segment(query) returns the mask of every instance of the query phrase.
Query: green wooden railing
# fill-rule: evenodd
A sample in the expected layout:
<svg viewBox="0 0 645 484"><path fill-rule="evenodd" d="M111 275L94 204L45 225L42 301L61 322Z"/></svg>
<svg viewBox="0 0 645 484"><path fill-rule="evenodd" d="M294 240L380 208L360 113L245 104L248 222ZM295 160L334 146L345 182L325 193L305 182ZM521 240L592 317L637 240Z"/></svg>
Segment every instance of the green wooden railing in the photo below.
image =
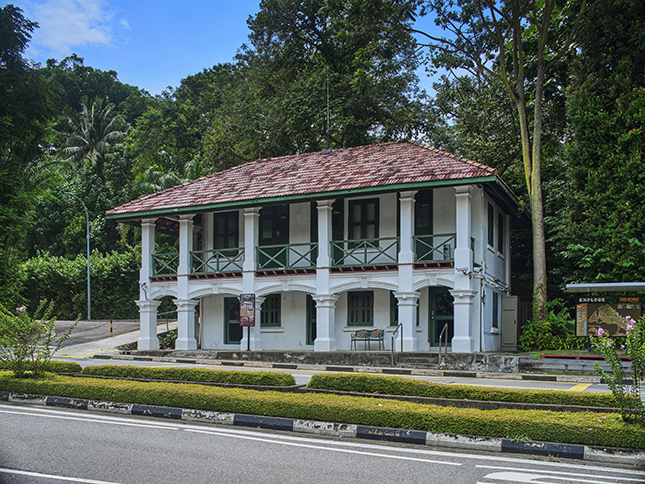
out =
<svg viewBox="0 0 645 484"><path fill-rule="evenodd" d="M292 244L263 246L257 247L257 270L278 269L307 268L315 267L316 263L318 244L316 243L303 242Z"/></svg>
<svg viewBox="0 0 645 484"><path fill-rule="evenodd" d="M152 276L176 276L179 263L179 253L175 252L171 253L154 253L152 256Z"/></svg>
<svg viewBox="0 0 645 484"><path fill-rule="evenodd" d="M399 241L399 237L387 237L385 238L346 240L332 241L331 246L333 257L333 264L336 266L355 266L398 263Z"/></svg>
<svg viewBox="0 0 645 484"><path fill-rule="evenodd" d="M451 233L447 234L434 234L413 236L415 255L415 262L426 262L436 260L440 260L447 261L454 260L454 251L456 239L456 234Z"/></svg>
<svg viewBox="0 0 645 484"><path fill-rule="evenodd" d="M229 272L242 271L243 265L243 260L244 248L229 248L231 249L195 251L191 251L191 261L190 265L192 274L202 274L224 272Z"/></svg>

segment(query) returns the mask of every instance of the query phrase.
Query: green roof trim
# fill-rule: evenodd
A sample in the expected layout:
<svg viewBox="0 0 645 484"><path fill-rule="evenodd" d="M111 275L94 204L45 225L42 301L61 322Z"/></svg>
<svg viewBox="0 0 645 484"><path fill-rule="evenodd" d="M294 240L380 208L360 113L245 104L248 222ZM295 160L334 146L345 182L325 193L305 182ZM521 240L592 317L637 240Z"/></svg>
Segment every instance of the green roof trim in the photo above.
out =
<svg viewBox="0 0 645 484"><path fill-rule="evenodd" d="M422 182L379 186L329 192L310 193L227 202L215 204L179 207L175 208L107 215L106 219L119 220L131 220L166 215L177 215L187 213L201 213L224 209L258 206L288 202L298 202L343 197L349 195L356 196L364 194L369 194L413 190L419 188L432 188L483 183L492 183L502 188L506 196L517 204L517 199L505 184L495 174L485 177L451 180L442 180L430 182Z"/></svg>

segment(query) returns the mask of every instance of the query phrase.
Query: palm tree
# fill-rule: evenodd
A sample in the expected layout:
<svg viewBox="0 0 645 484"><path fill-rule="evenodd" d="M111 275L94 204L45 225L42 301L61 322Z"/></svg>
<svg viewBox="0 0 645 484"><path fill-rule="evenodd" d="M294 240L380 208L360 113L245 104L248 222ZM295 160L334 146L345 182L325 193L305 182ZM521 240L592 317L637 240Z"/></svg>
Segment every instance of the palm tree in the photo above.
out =
<svg viewBox="0 0 645 484"><path fill-rule="evenodd" d="M65 161L79 163L87 160L100 178L104 181L104 168L106 156L116 146L121 145L126 133L119 129L126 124L121 115L112 116L113 104L103 105L103 99L96 98L90 107L86 99L82 101L82 111L78 113L72 113L68 118L71 134L67 139L66 146L63 151L67 156Z"/></svg>

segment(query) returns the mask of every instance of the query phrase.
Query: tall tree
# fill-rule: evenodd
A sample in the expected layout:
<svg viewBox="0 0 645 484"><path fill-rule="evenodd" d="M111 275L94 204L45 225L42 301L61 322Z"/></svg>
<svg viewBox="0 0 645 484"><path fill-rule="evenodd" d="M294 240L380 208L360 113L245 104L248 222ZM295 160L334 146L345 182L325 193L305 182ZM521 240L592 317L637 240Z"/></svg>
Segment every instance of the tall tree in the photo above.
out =
<svg viewBox="0 0 645 484"><path fill-rule="evenodd" d="M108 104L104 106L102 99L96 98L90 105L86 99L82 103L82 109L80 113L72 113L69 117L70 134L68 138L64 152L67 157L65 161L76 163L87 161L95 170L101 180L105 181L105 163L107 155L117 146L121 144L126 133L120 129L124 126L124 118L119 115L114 116L112 112L114 105Z"/></svg>
<svg viewBox="0 0 645 484"><path fill-rule="evenodd" d="M455 1L427 0L423 5L421 13L433 12L436 16L436 24L444 30L444 36L415 31L428 39L426 44L435 65L468 70L473 76L501 83L515 108L520 129L522 159L525 183L529 197L533 234L533 319L544 319L547 296L547 277L541 170L543 123L545 89L552 77L554 67L569 51L587 4L586 0L558 2L551 0L532 2L521 0L504 0L498 3L487 0L459 0Z"/></svg>
<svg viewBox="0 0 645 484"><path fill-rule="evenodd" d="M567 188L568 208L559 218L561 248L568 282L627 282L645 280L645 172L643 168L645 151L645 0L598 0L581 26L578 41L580 53L573 70L574 76L568 102L571 133L567 161L571 183Z"/></svg>
<svg viewBox="0 0 645 484"><path fill-rule="evenodd" d="M427 130L427 118L417 85L415 70L418 65L413 36L398 26L411 22L412 2L401 0L285 0L262 0L259 13L249 19L251 47L246 47L238 57L241 79L229 93L205 140L211 160L206 161L218 170L233 160L237 163L263 156L272 156L323 149L329 142L332 147L354 146L379 141L416 137Z"/></svg>
<svg viewBox="0 0 645 484"><path fill-rule="evenodd" d="M15 300L15 268L11 265L15 262L16 252L24 235L30 209L38 186L33 184L29 174L35 170L48 145L48 120L51 115L50 91L48 85L24 59L23 55L33 32L38 25L24 17L20 9L10 4L0 9L0 300Z"/></svg>

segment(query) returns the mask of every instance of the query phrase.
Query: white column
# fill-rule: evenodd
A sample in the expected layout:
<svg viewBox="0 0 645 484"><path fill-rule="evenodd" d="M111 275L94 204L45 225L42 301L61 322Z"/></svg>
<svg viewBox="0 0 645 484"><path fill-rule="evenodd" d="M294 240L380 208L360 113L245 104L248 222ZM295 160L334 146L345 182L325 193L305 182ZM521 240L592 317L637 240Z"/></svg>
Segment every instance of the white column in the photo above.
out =
<svg viewBox="0 0 645 484"><path fill-rule="evenodd" d="M414 235L414 215L415 191L400 192L400 251L398 257L399 264L410 264L414 263L413 235Z"/></svg>
<svg viewBox="0 0 645 484"><path fill-rule="evenodd" d="M471 247L471 192L469 186L459 186L455 188L456 210L456 245L454 263L454 288L451 292L454 298L454 336L452 340L452 352L468 353L473 352L472 312L472 299L476 293L473 289L472 275L473 265L473 257Z"/></svg>
<svg viewBox="0 0 645 484"><path fill-rule="evenodd" d="M136 301L139 307L140 317L140 336L138 340L138 350L155 350L159 349L159 343L157 335L157 309L161 302L158 300L151 300L144 299Z"/></svg>
<svg viewBox="0 0 645 484"><path fill-rule="evenodd" d="M394 294L398 301L399 322L402 326L402 330L397 334L396 347L399 352L403 346L403 351L417 351L418 345L416 330L417 306L419 294L413 290L414 274L413 264L415 258L413 246L415 190L400 193L400 251L398 255L398 263L399 291Z"/></svg>
<svg viewBox="0 0 645 484"><path fill-rule="evenodd" d="M261 306L265 299L264 297L255 297L255 326L248 328L242 328L242 338L240 342L240 351L246 351L248 347L252 351L258 351L263 349L261 330ZM249 334L250 336L250 345L249 342Z"/></svg>
<svg viewBox="0 0 645 484"><path fill-rule="evenodd" d="M317 268L329 268L331 265L331 252L332 230L332 208L333 200L324 200L320 201L317 201L318 219L318 249Z"/></svg>
<svg viewBox="0 0 645 484"><path fill-rule="evenodd" d="M403 351L418 351L418 340L416 334L417 306L420 295L418 292L397 292L393 294L398 299L398 316L402 329L399 333L396 340L396 350L401 352L401 345L403 345Z"/></svg>
<svg viewBox="0 0 645 484"><path fill-rule="evenodd" d="M195 336L195 308L199 301L192 299L174 299L173 301L177 308L177 313L178 321L177 325L178 329L178 337L175 344L175 350L190 350L198 348Z"/></svg>
<svg viewBox="0 0 645 484"><path fill-rule="evenodd" d="M474 350L474 344L472 326L473 304L473 300L477 293L475 290L451 290L450 292L454 298L454 336L452 340L452 353L472 353Z"/></svg>
<svg viewBox="0 0 645 484"><path fill-rule="evenodd" d="M335 306L339 296L332 294L320 294L312 296L316 303L316 320L317 330L316 339L314 343L314 351L336 351L335 326Z"/></svg>
<svg viewBox="0 0 645 484"><path fill-rule="evenodd" d="M193 249L193 214L181 215L179 218L179 253L178 276L186 276L190 274L190 254Z"/></svg>
<svg viewBox="0 0 645 484"><path fill-rule="evenodd" d="M243 274L243 291L247 294L255 294L256 250L258 245L259 229L259 208L246 208L244 211L244 251Z"/></svg>
<svg viewBox="0 0 645 484"><path fill-rule="evenodd" d="M145 219L141 221L142 241L142 258L139 282L140 280L140 299L143 300L148 299L147 294L150 283L150 278L153 274L153 263L152 259L155 249L155 223L156 219Z"/></svg>

